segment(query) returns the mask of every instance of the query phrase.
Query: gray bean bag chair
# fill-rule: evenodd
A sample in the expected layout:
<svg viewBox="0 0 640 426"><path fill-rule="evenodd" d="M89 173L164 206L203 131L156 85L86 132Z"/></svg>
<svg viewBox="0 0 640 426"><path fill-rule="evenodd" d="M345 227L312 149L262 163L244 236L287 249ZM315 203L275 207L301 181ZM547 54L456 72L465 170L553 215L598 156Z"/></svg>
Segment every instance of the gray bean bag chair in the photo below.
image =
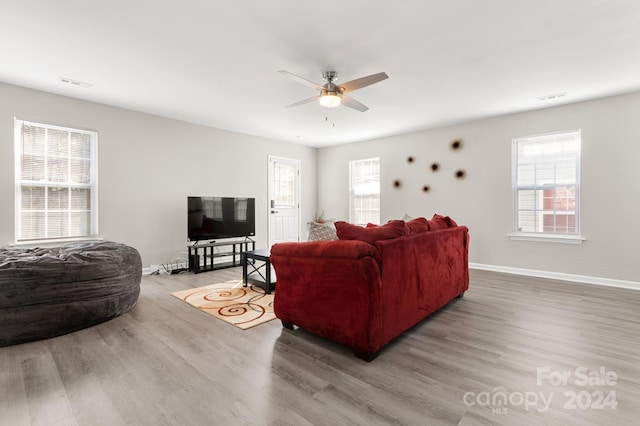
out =
<svg viewBox="0 0 640 426"><path fill-rule="evenodd" d="M123 244L105 241L90 241L65 245L60 247L24 249L10 248L0 249L0 347L62 335L103 322L127 312L134 306L139 296L142 266L138 250Z"/></svg>

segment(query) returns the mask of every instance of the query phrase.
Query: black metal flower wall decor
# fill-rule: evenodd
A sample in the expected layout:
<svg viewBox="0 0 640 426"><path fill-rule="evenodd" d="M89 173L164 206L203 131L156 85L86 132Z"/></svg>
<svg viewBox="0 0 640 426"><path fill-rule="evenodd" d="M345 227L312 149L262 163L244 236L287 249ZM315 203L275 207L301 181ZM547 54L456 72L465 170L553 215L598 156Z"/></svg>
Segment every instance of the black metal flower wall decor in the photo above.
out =
<svg viewBox="0 0 640 426"><path fill-rule="evenodd" d="M452 139L449 146L452 151L459 151L463 146L463 140L459 138L454 138L456 139Z"/></svg>
<svg viewBox="0 0 640 426"><path fill-rule="evenodd" d="M458 152L464 147L464 143L462 138L453 138L449 143L450 150L454 152ZM467 176L467 172L463 167L455 170L453 175L456 180L464 180ZM433 173L439 172L442 168L441 162L433 161L429 166L429 170ZM401 189L403 183L401 179L397 178L392 183L393 189ZM423 193L428 193L432 191L432 187L427 184L423 184L421 188ZM407 164L411 165L416 162L416 157L413 155L409 155L406 159Z"/></svg>

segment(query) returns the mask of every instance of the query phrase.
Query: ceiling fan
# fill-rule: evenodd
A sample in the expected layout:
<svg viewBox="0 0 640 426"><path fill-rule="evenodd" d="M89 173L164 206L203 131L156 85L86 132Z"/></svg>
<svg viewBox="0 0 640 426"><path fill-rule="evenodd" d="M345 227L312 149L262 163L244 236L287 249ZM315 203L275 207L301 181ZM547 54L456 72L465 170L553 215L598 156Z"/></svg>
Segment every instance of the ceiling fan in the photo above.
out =
<svg viewBox="0 0 640 426"><path fill-rule="evenodd" d="M387 74L383 72L352 80L342 84L336 84L337 74L335 71L324 71L322 76L326 83L322 85L317 84L304 78L284 70L278 72L285 75L306 86L310 87L319 91L319 95L311 97L287 106L292 107L297 106L311 102L318 99L321 106L328 107L336 107L342 104L346 106L362 112L364 112L370 109L358 101L345 94L363 88L381 81L388 78Z"/></svg>

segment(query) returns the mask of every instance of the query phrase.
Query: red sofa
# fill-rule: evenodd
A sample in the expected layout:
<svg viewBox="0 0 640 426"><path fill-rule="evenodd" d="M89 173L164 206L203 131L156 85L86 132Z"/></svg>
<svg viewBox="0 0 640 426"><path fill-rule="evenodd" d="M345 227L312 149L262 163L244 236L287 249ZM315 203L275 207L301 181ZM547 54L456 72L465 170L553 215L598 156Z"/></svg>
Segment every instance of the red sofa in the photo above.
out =
<svg viewBox="0 0 640 426"><path fill-rule="evenodd" d="M439 229L430 222L431 230L412 231L403 221L393 221L395 230L402 229L394 239L394 232L384 234L385 225L376 230L384 239L365 235L363 238L313 242L275 244L271 250L270 260L276 271L277 281L274 310L284 327L291 329L296 325L306 330L352 347L356 356L369 361L376 357L383 346L426 317L466 291L469 285L468 264L468 252L469 236L467 226L457 226L451 219L447 228ZM337 222L339 238L341 233ZM355 238L346 234L345 238Z"/></svg>

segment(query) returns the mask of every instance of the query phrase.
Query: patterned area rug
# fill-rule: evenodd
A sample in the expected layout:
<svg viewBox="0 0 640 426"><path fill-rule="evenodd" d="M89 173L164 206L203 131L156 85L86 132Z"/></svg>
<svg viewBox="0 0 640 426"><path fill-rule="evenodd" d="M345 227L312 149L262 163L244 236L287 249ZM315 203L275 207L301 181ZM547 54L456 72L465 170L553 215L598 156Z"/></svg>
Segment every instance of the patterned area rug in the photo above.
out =
<svg viewBox="0 0 640 426"><path fill-rule="evenodd" d="M243 287L243 281L235 280L172 293L173 296L217 318L221 319L242 329L247 329L267 322L276 318L273 309L274 293L265 294L263 289L253 286Z"/></svg>

